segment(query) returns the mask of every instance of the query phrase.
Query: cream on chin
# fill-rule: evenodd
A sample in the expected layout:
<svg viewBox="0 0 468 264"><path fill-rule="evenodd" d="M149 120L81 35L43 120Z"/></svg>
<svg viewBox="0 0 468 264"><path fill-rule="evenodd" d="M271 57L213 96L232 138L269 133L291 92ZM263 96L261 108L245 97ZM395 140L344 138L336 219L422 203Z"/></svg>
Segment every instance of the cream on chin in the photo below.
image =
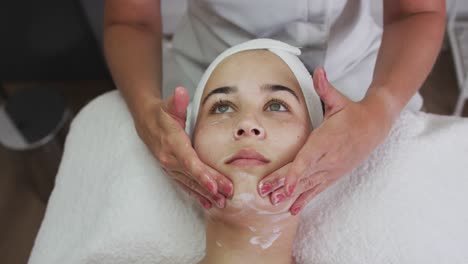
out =
<svg viewBox="0 0 468 264"><path fill-rule="evenodd" d="M255 223L273 223L278 222L290 216L289 209L292 204L298 196L294 196L279 205L272 205L269 196L263 197L260 196L257 189L258 181L262 178L244 171L236 171L230 175L234 188L234 196L230 199L226 199L226 205L224 209L213 208L206 212L207 216L214 219L219 218L231 224L236 225Z"/></svg>

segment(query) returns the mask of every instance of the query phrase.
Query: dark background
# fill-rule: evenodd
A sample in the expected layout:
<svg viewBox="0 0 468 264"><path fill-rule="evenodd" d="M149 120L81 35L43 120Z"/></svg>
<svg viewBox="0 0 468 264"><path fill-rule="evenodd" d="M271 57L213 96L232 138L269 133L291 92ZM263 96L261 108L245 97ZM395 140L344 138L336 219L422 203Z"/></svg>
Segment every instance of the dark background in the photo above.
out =
<svg viewBox="0 0 468 264"><path fill-rule="evenodd" d="M115 88L106 69L101 49L91 30L79 0L18 0L0 0L0 88L5 94L0 94L0 107L23 91L42 91L46 89L62 96L67 107L74 115L93 98ZM21 264L27 261L46 208L46 199L52 187L61 153L61 148L54 141L49 144L34 151L13 151L0 143L0 264ZM36 112L29 103L19 110ZM50 102L45 99L41 101L41 96L34 96L34 102ZM67 130L60 130L59 139L63 139Z"/></svg>
<svg viewBox="0 0 468 264"><path fill-rule="evenodd" d="M3 0L0 3L0 81L57 80L83 80L109 78L97 41L92 34L81 6L77 0L43 0L35 1L29 0L25 1Z"/></svg>

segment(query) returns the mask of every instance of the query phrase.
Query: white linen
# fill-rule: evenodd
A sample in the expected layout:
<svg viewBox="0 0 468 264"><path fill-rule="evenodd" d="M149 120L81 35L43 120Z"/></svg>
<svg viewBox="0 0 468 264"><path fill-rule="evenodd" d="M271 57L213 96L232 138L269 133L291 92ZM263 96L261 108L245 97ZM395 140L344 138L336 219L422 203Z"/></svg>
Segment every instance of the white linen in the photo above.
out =
<svg viewBox="0 0 468 264"><path fill-rule="evenodd" d="M301 221L294 252L299 263L468 263L468 212L466 204L468 198L468 120L454 117L446 117L422 113L404 112L396 123L387 140L358 168L318 196L301 214ZM95 263L196 263L203 255L205 239L203 225L198 207L175 191L168 177L163 176L158 164L136 134L131 116L118 92L111 92L96 99L83 109L73 122L56 182L46 213L29 260L30 264Z"/></svg>

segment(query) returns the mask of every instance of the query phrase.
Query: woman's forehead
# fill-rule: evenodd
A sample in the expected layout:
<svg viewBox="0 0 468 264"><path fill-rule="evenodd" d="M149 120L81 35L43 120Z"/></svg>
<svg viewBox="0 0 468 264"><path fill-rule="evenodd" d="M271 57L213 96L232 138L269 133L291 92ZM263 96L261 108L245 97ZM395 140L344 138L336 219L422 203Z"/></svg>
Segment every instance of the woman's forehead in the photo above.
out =
<svg viewBox="0 0 468 264"><path fill-rule="evenodd" d="M212 73L205 87L203 94L203 98L213 90L222 87L234 86L243 87L248 84L249 88L258 87L258 89L266 85L282 85L288 87L298 93L302 94L296 78L287 64L279 57L275 54L267 50L251 50L237 53L228 57L218 64Z"/></svg>

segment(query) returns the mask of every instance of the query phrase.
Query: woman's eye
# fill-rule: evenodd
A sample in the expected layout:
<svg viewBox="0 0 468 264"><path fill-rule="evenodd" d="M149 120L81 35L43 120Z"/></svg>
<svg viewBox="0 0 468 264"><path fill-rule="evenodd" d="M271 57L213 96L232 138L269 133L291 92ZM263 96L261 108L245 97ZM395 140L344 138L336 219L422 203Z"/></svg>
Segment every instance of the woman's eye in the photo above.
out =
<svg viewBox="0 0 468 264"><path fill-rule="evenodd" d="M282 112L287 111L287 108L281 104L280 103L274 102L275 103L271 103L268 107L268 110L271 111L277 111Z"/></svg>
<svg viewBox="0 0 468 264"><path fill-rule="evenodd" d="M225 104L221 105L216 106L214 113L220 114L221 113L222 113L232 112L232 110L230 106ZM229 108L230 110L230 112L229 110L228 112Z"/></svg>

